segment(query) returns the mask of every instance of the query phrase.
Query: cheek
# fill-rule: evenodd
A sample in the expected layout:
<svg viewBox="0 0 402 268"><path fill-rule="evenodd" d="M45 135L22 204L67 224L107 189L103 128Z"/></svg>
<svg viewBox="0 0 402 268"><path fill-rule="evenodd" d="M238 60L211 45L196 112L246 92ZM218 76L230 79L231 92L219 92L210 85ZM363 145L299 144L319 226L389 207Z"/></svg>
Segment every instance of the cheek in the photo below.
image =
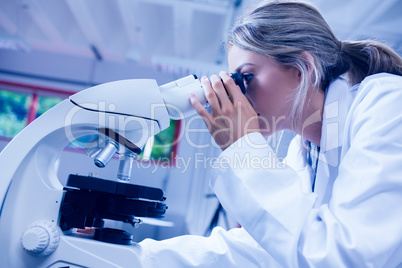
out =
<svg viewBox="0 0 402 268"><path fill-rule="evenodd" d="M278 115L280 108L283 104L283 101L278 93L281 90L270 85L265 84L265 86L256 86L247 94L253 104L255 110L259 113L267 117Z"/></svg>

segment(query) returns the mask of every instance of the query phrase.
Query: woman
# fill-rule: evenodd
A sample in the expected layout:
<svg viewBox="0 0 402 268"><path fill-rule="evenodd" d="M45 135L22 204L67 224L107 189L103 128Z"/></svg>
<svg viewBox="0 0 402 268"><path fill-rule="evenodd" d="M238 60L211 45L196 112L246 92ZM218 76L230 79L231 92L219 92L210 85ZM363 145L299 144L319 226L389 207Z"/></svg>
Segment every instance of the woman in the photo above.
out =
<svg viewBox="0 0 402 268"><path fill-rule="evenodd" d="M217 227L209 238L195 237L180 237L156 243L150 240L142 241L143 248L155 265L167 263L178 266L311 267L402 267L402 108L402 59L385 45L373 41L351 42L339 42L315 7L300 2L276 1L261 4L236 24L228 37L230 72L238 72L244 77L247 93L243 95L226 72L201 80L212 111L210 115L193 95L189 99L204 120L215 140L223 150L218 162L219 168L214 169L210 184L223 206L243 227L226 232ZM290 129L299 135L291 143L285 165L281 165L263 137L283 129ZM243 159L248 159L250 166L239 165ZM266 159L275 161L267 168Z"/></svg>

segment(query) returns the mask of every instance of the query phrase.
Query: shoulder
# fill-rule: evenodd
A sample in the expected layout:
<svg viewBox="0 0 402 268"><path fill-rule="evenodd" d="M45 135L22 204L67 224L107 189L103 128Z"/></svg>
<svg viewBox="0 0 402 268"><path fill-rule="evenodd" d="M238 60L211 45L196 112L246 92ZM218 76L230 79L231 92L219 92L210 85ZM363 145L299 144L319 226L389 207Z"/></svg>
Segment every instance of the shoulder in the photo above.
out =
<svg viewBox="0 0 402 268"><path fill-rule="evenodd" d="M362 82L358 85L356 95L353 102L350 110L360 112L358 111L363 111L372 110L378 108L389 108L396 107L400 108L401 103L402 99L402 76L394 75L386 73L381 73L366 77Z"/></svg>
<svg viewBox="0 0 402 268"><path fill-rule="evenodd" d="M377 85L401 85L402 83L402 76L388 73L379 73L377 74L371 75L366 77L361 83L360 87L368 87Z"/></svg>
<svg viewBox="0 0 402 268"><path fill-rule="evenodd" d="M385 73L381 73L373 75L367 77L362 81L358 87L357 91L356 100L357 102L361 101L366 98L371 96L373 97L384 96L385 93L394 93L398 95L402 96L402 76Z"/></svg>
<svg viewBox="0 0 402 268"><path fill-rule="evenodd" d="M351 136L354 136L359 130L370 131L371 133L376 129L381 129L386 130L385 125L393 126L402 119L402 111L401 107L402 101L402 76L394 75L385 73L381 73L370 76L363 80L357 89L356 96L350 108L347 123Z"/></svg>

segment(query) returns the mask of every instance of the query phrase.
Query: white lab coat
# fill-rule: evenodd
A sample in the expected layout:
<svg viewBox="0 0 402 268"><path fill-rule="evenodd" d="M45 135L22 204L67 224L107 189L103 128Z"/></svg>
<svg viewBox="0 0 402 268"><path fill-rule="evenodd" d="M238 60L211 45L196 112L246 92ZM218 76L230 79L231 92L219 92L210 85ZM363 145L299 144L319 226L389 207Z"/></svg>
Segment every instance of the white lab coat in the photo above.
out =
<svg viewBox="0 0 402 268"><path fill-rule="evenodd" d="M140 243L143 251L143 262L145 267L393 267L402 266L402 77L383 73L369 76L359 85L350 88L344 79L338 79L331 84L325 100L320 155L314 192L311 191L311 169L306 163L300 136L292 140L285 166L272 158L273 153L260 133L251 133L240 139L221 154L212 175L210 184L223 206L243 227L226 231L216 227L210 237L183 236L159 242L147 239Z"/></svg>

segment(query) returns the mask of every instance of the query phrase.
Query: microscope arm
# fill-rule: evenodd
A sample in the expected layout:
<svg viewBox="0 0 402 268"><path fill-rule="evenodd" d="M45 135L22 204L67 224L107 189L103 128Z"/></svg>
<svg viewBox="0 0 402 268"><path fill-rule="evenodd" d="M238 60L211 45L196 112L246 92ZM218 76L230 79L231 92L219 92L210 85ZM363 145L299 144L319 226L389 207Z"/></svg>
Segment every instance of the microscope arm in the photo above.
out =
<svg viewBox="0 0 402 268"><path fill-rule="evenodd" d="M38 222L47 221L46 225L52 225L59 234L61 233L57 225L59 218L59 209L63 194L63 188L57 176L57 165L60 153L73 140L86 135L99 134L98 129L102 128L112 130L142 149L149 135L154 135L169 125L169 116L162 99L158 86L154 80L125 80L100 85L83 91L60 103L38 118L19 133L6 147L0 155L0 207L0 266L9 267L25 267L28 263L32 266L40 266L46 263L51 264L57 256L62 256L60 251L64 251L66 256L74 246L70 240L74 238L61 235L57 250L45 260L24 251L21 245L21 236L28 227ZM80 256L92 255L83 251Z"/></svg>
<svg viewBox="0 0 402 268"><path fill-rule="evenodd" d="M149 137L169 127L170 119L182 119L196 113L189 101L189 94L195 94L204 106L208 106L200 81L195 76L191 75L159 87L154 80L137 79L117 81L96 86L80 92L63 101L42 115L20 132L4 149L0 156L0 267L56 267L76 265L82 267L121 267L129 264L136 267L141 265L141 248L135 244L131 246L106 243L61 232L59 225L60 217L60 208L65 192L57 176L57 167L60 154L69 143L78 138L95 134L106 138L110 143L110 147L106 146L100 151L101 156L109 157L118 149L119 154L138 153ZM238 79L233 78L241 89L242 79L237 73ZM104 161L99 157L98 166L104 165ZM164 213L165 206L161 205L160 214ZM122 170L128 169L124 162ZM98 143L91 146L97 147Z"/></svg>

